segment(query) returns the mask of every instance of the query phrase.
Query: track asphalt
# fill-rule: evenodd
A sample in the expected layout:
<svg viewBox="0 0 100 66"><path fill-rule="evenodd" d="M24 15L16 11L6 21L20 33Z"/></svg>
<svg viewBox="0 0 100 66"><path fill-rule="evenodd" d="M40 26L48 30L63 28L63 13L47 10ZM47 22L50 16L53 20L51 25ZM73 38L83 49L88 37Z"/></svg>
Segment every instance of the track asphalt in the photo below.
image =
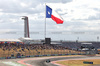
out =
<svg viewBox="0 0 100 66"><path fill-rule="evenodd" d="M0 59L0 66L65 66L63 65L56 64L56 61L71 60L75 60L84 59L100 59L100 56L53 56L51 57L38 57L28 58L24 58L10 59ZM52 62L47 63L46 60L48 60L48 59Z"/></svg>

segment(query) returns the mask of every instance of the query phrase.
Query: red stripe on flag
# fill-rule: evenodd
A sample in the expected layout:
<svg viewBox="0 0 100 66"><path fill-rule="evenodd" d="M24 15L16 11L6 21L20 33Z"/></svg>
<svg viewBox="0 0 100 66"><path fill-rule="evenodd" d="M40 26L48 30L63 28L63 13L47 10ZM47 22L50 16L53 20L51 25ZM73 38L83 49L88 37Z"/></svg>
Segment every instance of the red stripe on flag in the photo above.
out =
<svg viewBox="0 0 100 66"><path fill-rule="evenodd" d="M58 24L63 24L63 20L60 19L52 15L51 16L52 20L53 20Z"/></svg>

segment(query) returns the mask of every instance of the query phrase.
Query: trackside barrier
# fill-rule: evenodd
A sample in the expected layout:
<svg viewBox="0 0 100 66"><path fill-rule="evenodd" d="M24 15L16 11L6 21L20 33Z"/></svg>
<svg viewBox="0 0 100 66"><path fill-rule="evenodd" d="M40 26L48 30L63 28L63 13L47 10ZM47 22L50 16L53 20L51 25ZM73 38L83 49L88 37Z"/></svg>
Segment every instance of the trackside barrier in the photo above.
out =
<svg viewBox="0 0 100 66"><path fill-rule="evenodd" d="M55 56L58 56L58 54L55 54Z"/></svg>
<svg viewBox="0 0 100 66"><path fill-rule="evenodd" d="M39 57L39 55L35 55L35 57Z"/></svg>
<svg viewBox="0 0 100 66"><path fill-rule="evenodd" d="M67 55L69 54L64 54Z"/></svg>
<svg viewBox="0 0 100 66"><path fill-rule="evenodd" d="M80 55L81 55L81 53L77 54Z"/></svg>
<svg viewBox="0 0 100 66"><path fill-rule="evenodd" d="M44 55L39 55L39 57L42 57Z"/></svg>
<svg viewBox="0 0 100 66"><path fill-rule="evenodd" d="M71 55L73 54L69 54L67 55Z"/></svg>
<svg viewBox="0 0 100 66"><path fill-rule="evenodd" d="M71 54L74 55L76 54Z"/></svg>
<svg viewBox="0 0 100 66"><path fill-rule="evenodd" d="M34 55L29 56L32 57L34 57Z"/></svg>
<svg viewBox="0 0 100 66"><path fill-rule="evenodd" d="M71 54L54 54L42 55L33 55L27 56L23 56L11 57L0 57L0 59L10 59L21 58L32 57L36 57L49 56L59 56L68 55L88 55L83 53L83 54L82 53L78 53L78 54L77 53L73 54L69 53Z"/></svg>
<svg viewBox="0 0 100 66"><path fill-rule="evenodd" d="M64 55L66 54L61 54Z"/></svg>
<svg viewBox="0 0 100 66"><path fill-rule="evenodd" d="M21 58L25 58L27 56L21 56Z"/></svg>
<svg viewBox="0 0 100 66"><path fill-rule="evenodd" d="M55 56L55 54L50 55L53 56Z"/></svg>
<svg viewBox="0 0 100 66"><path fill-rule="evenodd" d="M63 54L58 54L60 56Z"/></svg>
<svg viewBox="0 0 100 66"><path fill-rule="evenodd" d="M77 53L76 53L72 55L77 55Z"/></svg>
<svg viewBox="0 0 100 66"><path fill-rule="evenodd" d="M84 52L82 55L86 55Z"/></svg>
<svg viewBox="0 0 100 66"><path fill-rule="evenodd" d="M6 59L6 57L1 57L0 59Z"/></svg>
<svg viewBox="0 0 100 66"><path fill-rule="evenodd" d="M93 64L93 62L84 61L83 63L86 64Z"/></svg>
<svg viewBox="0 0 100 66"><path fill-rule="evenodd" d="M31 56L27 56L25 57L29 57Z"/></svg>
<svg viewBox="0 0 100 66"><path fill-rule="evenodd" d="M47 56L51 56L49 53Z"/></svg>
<svg viewBox="0 0 100 66"><path fill-rule="evenodd" d="M39 57L42 57L44 55L39 55Z"/></svg>
<svg viewBox="0 0 100 66"><path fill-rule="evenodd" d="M83 55L86 55L84 52Z"/></svg>
<svg viewBox="0 0 100 66"><path fill-rule="evenodd" d="M42 56L46 56L48 55L44 55Z"/></svg>
<svg viewBox="0 0 100 66"><path fill-rule="evenodd" d="M17 56L17 58L21 58L21 56Z"/></svg>
<svg viewBox="0 0 100 66"><path fill-rule="evenodd" d="M6 57L7 59L11 59L11 57Z"/></svg>
<svg viewBox="0 0 100 66"><path fill-rule="evenodd" d="M15 59L17 57L11 57L11 59Z"/></svg>

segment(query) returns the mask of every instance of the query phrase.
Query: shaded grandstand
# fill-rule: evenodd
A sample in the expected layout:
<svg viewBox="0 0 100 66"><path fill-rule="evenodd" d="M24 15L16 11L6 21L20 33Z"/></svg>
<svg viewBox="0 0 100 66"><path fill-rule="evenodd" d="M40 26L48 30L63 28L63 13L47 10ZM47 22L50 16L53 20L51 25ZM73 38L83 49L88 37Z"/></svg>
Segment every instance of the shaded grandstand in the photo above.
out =
<svg viewBox="0 0 100 66"><path fill-rule="evenodd" d="M73 41L64 41L63 43L62 41L62 46L66 47L70 49L80 49L81 47L81 43L92 43L92 44L96 49L100 49L100 42L96 42L86 41L79 42Z"/></svg>

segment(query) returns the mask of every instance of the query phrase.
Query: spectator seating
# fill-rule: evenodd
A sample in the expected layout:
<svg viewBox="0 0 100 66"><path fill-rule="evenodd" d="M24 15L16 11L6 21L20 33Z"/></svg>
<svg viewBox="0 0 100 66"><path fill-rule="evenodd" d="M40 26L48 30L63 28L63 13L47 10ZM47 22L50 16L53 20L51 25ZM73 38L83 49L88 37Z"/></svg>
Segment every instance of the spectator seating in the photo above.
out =
<svg viewBox="0 0 100 66"><path fill-rule="evenodd" d="M15 44L12 43L10 44L11 43L7 44L8 43L0 45L0 50L1 54L0 52L0 57L7 57L16 56L16 58L19 54L21 56L25 56L38 55L42 55L55 54L62 54L75 53L84 53L79 51L73 50L71 50L65 47L57 45L52 45L54 44L50 45L44 44L45 45L41 44L30 44L32 45L25 44L27 45L21 44L17 44L19 43ZM68 46L67 43L66 45Z"/></svg>

